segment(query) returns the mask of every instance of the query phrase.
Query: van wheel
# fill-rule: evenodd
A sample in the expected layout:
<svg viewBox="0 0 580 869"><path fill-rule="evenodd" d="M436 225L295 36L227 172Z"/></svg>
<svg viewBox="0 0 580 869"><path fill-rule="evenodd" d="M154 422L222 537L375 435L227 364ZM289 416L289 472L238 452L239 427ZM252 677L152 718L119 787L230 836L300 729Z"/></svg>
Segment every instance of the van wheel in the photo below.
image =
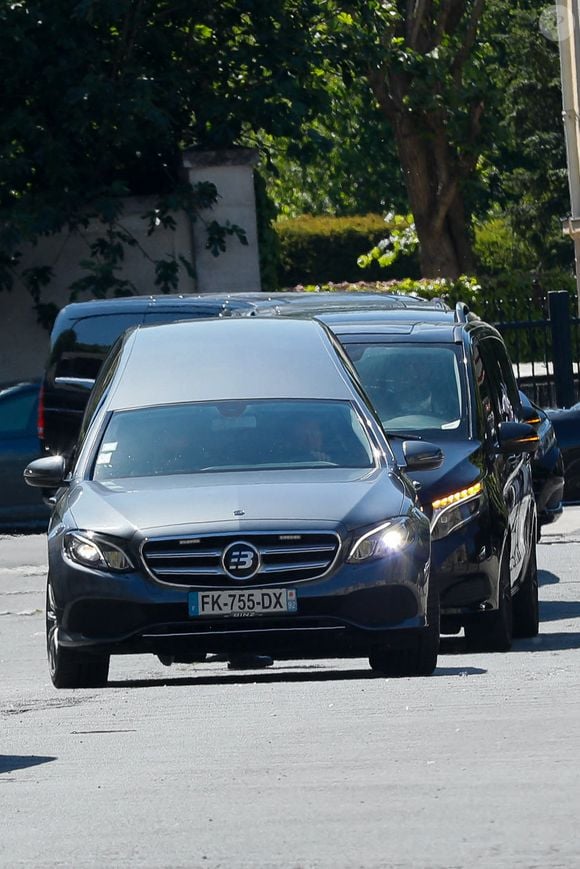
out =
<svg viewBox="0 0 580 869"><path fill-rule="evenodd" d="M490 613L483 613L475 618L474 621L465 625L466 646L469 651L507 652L511 648L513 635L513 612L509 564L509 550L502 560L499 581L499 604L498 609Z"/></svg>
<svg viewBox="0 0 580 869"><path fill-rule="evenodd" d="M47 591L46 604L46 628L47 654L50 676L54 687L59 689L92 688L104 687L107 683L110 659L110 655L94 655L71 649L63 648L58 641L58 625L52 590L49 584Z"/></svg>
<svg viewBox="0 0 580 869"><path fill-rule="evenodd" d="M538 636L539 626L538 575L536 549L535 544L530 554L527 570L523 581L513 600L513 615L514 637L529 638Z"/></svg>
<svg viewBox="0 0 580 869"><path fill-rule="evenodd" d="M434 582L430 580L428 595L428 626L419 632L416 640L413 646L402 649L390 649L378 648L372 650L369 659L370 666L372 670L382 675L392 677L429 676L436 670L440 641L440 605L439 592Z"/></svg>

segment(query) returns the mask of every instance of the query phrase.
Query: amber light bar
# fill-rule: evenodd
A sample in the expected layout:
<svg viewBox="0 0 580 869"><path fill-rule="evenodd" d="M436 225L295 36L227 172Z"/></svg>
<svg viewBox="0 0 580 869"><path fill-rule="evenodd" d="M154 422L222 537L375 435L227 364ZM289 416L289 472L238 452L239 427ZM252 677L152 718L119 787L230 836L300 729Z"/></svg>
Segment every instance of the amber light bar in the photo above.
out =
<svg viewBox="0 0 580 869"><path fill-rule="evenodd" d="M473 485L432 502L432 506L434 510L444 509L454 504L462 502L481 493L482 489L482 485L480 481Z"/></svg>

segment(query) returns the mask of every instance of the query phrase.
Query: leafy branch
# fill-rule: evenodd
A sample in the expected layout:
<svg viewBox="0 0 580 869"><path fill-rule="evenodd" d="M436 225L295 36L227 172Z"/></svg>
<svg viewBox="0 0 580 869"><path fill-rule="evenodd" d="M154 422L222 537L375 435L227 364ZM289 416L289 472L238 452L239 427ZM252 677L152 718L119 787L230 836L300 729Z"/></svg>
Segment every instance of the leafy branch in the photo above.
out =
<svg viewBox="0 0 580 869"><path fill-rule="evenodd" d="M386 268L393 264L400 255L410 255L418 248L419 242L415 224L412 215L398 215L391 211L385 217L385 222L389 228L389 235L383 239L367 253L360 256L357 261L360 268L369 268L375 260L382 267Z"/></svg>

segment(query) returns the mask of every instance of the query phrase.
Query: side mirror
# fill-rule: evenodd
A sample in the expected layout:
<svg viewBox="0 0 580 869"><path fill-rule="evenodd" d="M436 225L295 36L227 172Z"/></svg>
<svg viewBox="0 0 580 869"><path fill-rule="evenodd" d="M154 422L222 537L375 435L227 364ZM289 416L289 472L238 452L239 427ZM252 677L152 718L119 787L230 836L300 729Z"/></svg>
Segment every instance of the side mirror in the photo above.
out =
<svg viewBox="0 0 580 869"><path fill-rule="evenodd" d="M444 457L441 449L437 446L429 442L419 441L404 441L402 447L408 471L433 470L439 468L443 462Z"/></svg>
<svg viewBox="0 0 580 869"><path fill-rule="evenodd" d="M24 479L27 484L33 487L52 489L57 488L62 485L65 474L66 461L64 457L59 455L41 457L33 461L26 467L23 473Z"/></svg>
<svg viewBox="0 0 580 869"><path fill-rule="evenodd" d="M534 453L540 444L540 440L536 431L532 425L528 423L512 422L501 422L498 427L498 437L499 447L498 452L502 454L514 454L519 455L527 453Z"/></svg>
<svg viewBox="0 0 580 869"><path fill-rule="evenodd" d="M532 426L537 426L541 424L545 418L543 412L534 407L523 406L522 409L521 417L524 422Z"/></svg>

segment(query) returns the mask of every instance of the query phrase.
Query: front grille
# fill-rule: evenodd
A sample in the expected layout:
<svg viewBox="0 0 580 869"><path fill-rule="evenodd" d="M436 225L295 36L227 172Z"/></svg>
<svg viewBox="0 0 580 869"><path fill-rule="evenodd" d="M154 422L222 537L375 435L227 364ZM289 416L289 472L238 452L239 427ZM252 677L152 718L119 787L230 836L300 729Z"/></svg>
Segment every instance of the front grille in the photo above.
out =
<svg viewBox="0 0 580 869"><path fill-rule="evenodd" d="M146 541L142 549L142 557L149 572L158 580L165 583L199 587L203 586L229 588L249 587L259 585L293 583L315 578L327 572L337 557L340 541L338 534L308 532L259 534L242 532L234 535L203 535L198 537L153 539ZM222 554L227 547L242 541L253 545L260 555L260 570L248 580L232 579L224 570L222 564Z"/></svg>

